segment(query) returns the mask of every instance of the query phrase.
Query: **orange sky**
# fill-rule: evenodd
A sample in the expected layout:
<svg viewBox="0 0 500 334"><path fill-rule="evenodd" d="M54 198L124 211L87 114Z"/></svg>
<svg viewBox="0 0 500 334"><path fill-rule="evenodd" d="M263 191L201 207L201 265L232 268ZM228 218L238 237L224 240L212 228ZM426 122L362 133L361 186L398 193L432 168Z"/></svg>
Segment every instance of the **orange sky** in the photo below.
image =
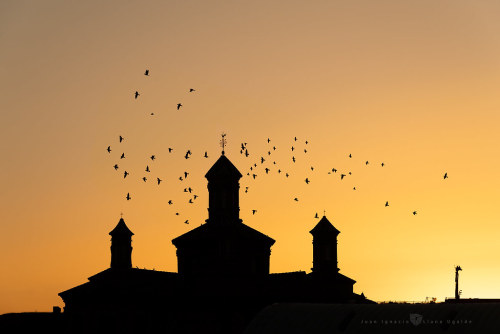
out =
<svg viewBox="0 0 500 334"><path fill-rule="evenodd" d="M0 187L0 268L0 312L44 311L63 304L57 293L85 282L88 277L110 266L109 235L122 214L133 233L133 266L176 272L176 256L170 240L202 223L207 217L208 195L204 175L218 157L220 132L227 132L227 155L243 174L274 145L278 148L264 162L271 170L268 176L260 167L256 181L246 176L241 180L240 214L246 224L276 239L271 258L271 272L307 270L312 267L312 236L308 233L317 222L313 215L324 212L339 231L339 266L342 273L356 280L355 291L375 300L423 300L428 297L454 296L454 265L462 265L461 286L463 297L500 298L499 228L499 159L500 5L497 1L434 1L350 1L169 1L129 2L4 1L0 3ZM190 185L199 197L192 205L182 189ZM240 142L248 142L250 158L239 155ZM152 170L146 183L141 180L147 163ZM183 183L177 179L185 169L191 173ZM188 148L194 153L191 159L182 158ZM353 172L341 181L338 173ZM153 182L158 176L164 181L159 186ZM136 101L132 96L136 90L142 94ZM276 169L292 174L288 179ZM184 105L179 112L175 107L180 101ZM128 191L133 200L124 200ZM142 75L147 67L151 76ZM334 167L338 174L327 174ZM126 140L118 144L119 134Z"/></svg>

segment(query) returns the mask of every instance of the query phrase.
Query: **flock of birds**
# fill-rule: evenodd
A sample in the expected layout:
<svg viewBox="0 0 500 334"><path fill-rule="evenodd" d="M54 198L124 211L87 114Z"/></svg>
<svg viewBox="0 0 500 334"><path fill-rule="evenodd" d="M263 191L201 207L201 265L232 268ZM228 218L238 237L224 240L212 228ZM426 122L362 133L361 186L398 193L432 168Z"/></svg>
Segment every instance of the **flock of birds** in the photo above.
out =
<svg viewBox="0 0 500 334"><path fill-rule="evenodd" d="M144 163L145 167L143 172L139 178L144 182L148 182L148 180L153 179L154 181L159 187L163 180L159 176L149 177L151 174L153 168L151 166L155 161L157 157L154 153L153 155L147 157L148 161ZM182 192L188 193L191 197L186 202L192 205L199 196L195 194L193 189L190 185L186 185ZM179 176L178 175L178 180L182 182L187 180L191 172L185 171ZM190 159L192 155L191 150L187 150L185 154L183 154L184 159ZM131 173L125 169L122 175L125 180ZM119 163L115 163L113 167L116 172L120 169ZM132 199L130 192L127 192L125 199L128 201ZM118 156L120 160L126 158L125 151ZM109 155L114 149L109 145L106 149ZM167 200L168 205L173 205L174 203L172 199ZM119 143L123 142L125 138L120 135L119 138ZM175 150L173 148L169 147L167 152L171 153ZM208 154L206 151L203 157L208 159ZM174 215L178 216L181 214L177 211ZM189 225L189 220L186 220L185 223Z"/></svg>
<svg viewBox="0 0 500 334"><path fill-rule="evenodd" d="M134 99L138 99L138 98L141 94L137 91L135 91L134 95ZM176 108L178 110L180 110L181 107L183 107L182 103L178 102L180 103L177 103ZM149 69L146 69L144 73L144 75L149 77ZM191 88L188 91L188 93L192 93L196 91L195 89ZM152 116L154 116L154 113L151 113Z"/></svg>
<svg viewBox="0 0 500 334"><path fill-rule="evenodd" d="M262 173L268 175L272 172L282 175L286 178L291 177L291 170L286 170L281 168L274 158L274 154L278 149L272 142L271 138L267 138L267 154L257 155L257 159L252 162L246 174L250 180L255 180ZM309 141L305 139L303 147L295 136L289 149L291 165L296 163L299 158L299 154L308 154ZM143 173L139 179L146 183L150 179L151 171L150 164L154 163L156 156L154 154L148 157L149 161L144 163L145 167ZM182 191L190 195L186 203L192 204L199 196L195 194L193 188L188 184ZM249 152L248 143L242 142L239 151L244 158L252 159L255 156ZM352 174L351 171L340 172L335 168L328 169L328 174L337 174L341 181ZM182 182L187 180L190 173L186 170L177 179ZM192 153L189 148L183 156L186 160L191 158ZM159 187L162 182L160 177L156 176L152 178ZM130 172L124 169L123 174L123 179L130 178ZM124 198L128 201L133 199L129 191ZM109 155L115 149L109 145L106 149ZM118 161L112 166L117 172L120 168ZM304 181L307 186L311 183L310 177L305 177ZM126 139L119 134L118 141L118 145ZM125 152L121 152L119 160L126 159ZM136 90L134 94L134 99L137 99L141 94ZM223 133L221 143L224 148L225 142L225 135ZM167 202L169 206L175 204L170 198ZM208 153L206 150L202 158L209 158ZM182 103L177 103L177 110L183 107ZM171 153L175 150L170 146L167 153ZM143 75L149 76L149 71L147 68ZM245 186L244 193L248 193L249 186ZM257 213L257 209L252 209L252 216ZM190 88L187 92L192 93L197 90ZM448 173L444 173L443 179L448 179ZM299 197L293 197L293 201L299 202ZM371 163L367 160L363 163L367 166ZM389 207L389 201L385 201L385 207ZM315 170L314 166L310 166L311 173ZM417 211L413 210L410 214L417 215ZM175 215L180 217L180 213L176 210ZM381 162L379 167L384 167L385 163ZM313 218L320 218L317 212ZM183 222L189 225L189 218ZM348 154L348 158L352 159L352 154ZM357 190L354 185L353 190Z"/></svg>

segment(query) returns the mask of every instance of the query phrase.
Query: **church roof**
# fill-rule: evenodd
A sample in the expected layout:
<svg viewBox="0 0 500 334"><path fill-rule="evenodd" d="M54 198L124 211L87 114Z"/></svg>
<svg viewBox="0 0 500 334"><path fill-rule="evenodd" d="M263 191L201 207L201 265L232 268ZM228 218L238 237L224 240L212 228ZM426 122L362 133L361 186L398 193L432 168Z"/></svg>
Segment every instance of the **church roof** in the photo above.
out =
<svg viewBox="0 0 500 334"><path fill-rule="evenodd" d="M275 243L275 240L268 236L240 222L235 223L224 225L213 224L207 223L202 225L172 240L172 243L177 247L187 242L190 243L196 241L222 237L226 237L238 239L251 239L255 241L263 243L270 247Z"/></svg>
<svg viewBox="0 0 500 334"><path fill-rule="evenodd" d="M242 175L239 171L223 153L206 174L205 176L207 179L220 178L236 178L238 179L242 177Z"/></svg>
<svg viewBox="0 0 500 334"><path fill-rule="evenodd" d="M325 234L334 233L336 236L340 233L329 221L326 217L327 216L323 216L316 226L310 231L310 232L313 236L319 234Z"/></svg>
<svg viewBox="0 0 500 334"><path fill-rule="evenodd" d="M123 219L124 218L121 218L116 227L109 233L111 236L118 235L127 235L131 236L135 234L134 233L130 231L130 230L126 225Z"/></svg>

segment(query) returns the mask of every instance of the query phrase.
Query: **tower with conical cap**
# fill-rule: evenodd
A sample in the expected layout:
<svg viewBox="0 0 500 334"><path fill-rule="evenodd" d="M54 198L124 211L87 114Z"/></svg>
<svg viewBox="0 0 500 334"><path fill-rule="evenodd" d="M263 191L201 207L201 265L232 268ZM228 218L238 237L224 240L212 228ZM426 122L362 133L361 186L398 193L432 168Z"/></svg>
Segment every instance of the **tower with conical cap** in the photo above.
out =
<svg viewBox="0 0 500 334"><path fill-rule="evenodd" d="M209 192L209 203L207 223L216 224L224 224L237 223L241 222L239 215L239 179L243 176L238 170L229 160L222 151L220 158L216 162L210 169L205 176L208 181L207 187Z"/></svg>
<svg viewBox="0 0 500 334"><path fill-rule="evenodd" d="M132 252L131 238L134 233L127 227L122 217L117 225L109 234L111 237L111 269L128 269L132 268L131 254Z"/></svg>
<svg viewBox="0 0 500 334"><path fill-rule="evenodd" d="M179 274L192 277L253 277L257 276L264 277L269 274L270 258L270 248L275 242L272 238L244 224L239 217L239 180L242 176L238 170L229 160L222 151L221 155L205 175L208 181L209 200L208 215L206 223L172 240L177 249L178 265Z"/></svg>
<svg viewBox="0 0 500 334"><path fill-rule="evenodd" d="M340 232L333 226L325 216L323 216L316 226L310 231L313 237L313 266L312 271L314 275L321 276L325 276L337 274L339 270L337 259L337 237Z"/></svg>

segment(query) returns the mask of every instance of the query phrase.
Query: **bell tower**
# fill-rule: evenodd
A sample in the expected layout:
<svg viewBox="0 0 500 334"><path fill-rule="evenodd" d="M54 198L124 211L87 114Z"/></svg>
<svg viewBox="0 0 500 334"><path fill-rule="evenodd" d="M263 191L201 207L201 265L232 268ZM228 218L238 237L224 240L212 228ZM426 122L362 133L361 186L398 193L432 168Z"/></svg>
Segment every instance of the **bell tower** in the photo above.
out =
<svg viewBox="0 0 500 334"><path fill-rule="evenodd" d="M224 224L240 222L239 213L239 179L243 176L225 155L224 149L225 141L225 134L222 135L221 145L223 149L220 157L205 175L208 181L209 201L208 216L207 223L214 224Z"/></svg>
<svg viewBox="0 0 500 334"><path fill-rule="evenodd" d="M318 223L310 232L313 236L313 266L312 270L314 275L328 275L337 274L339 270L337 258L337 237L340 232L331 224L324 215Z"/></svg>
<svg viewBox="0 0 500 334"><path fill-rule="evenodd" d="M111 269L128 269L132 268L131 253L132 253L131 238L133 234L126 225L122 217L116 227L109 233L111 236Z"/></svg>

